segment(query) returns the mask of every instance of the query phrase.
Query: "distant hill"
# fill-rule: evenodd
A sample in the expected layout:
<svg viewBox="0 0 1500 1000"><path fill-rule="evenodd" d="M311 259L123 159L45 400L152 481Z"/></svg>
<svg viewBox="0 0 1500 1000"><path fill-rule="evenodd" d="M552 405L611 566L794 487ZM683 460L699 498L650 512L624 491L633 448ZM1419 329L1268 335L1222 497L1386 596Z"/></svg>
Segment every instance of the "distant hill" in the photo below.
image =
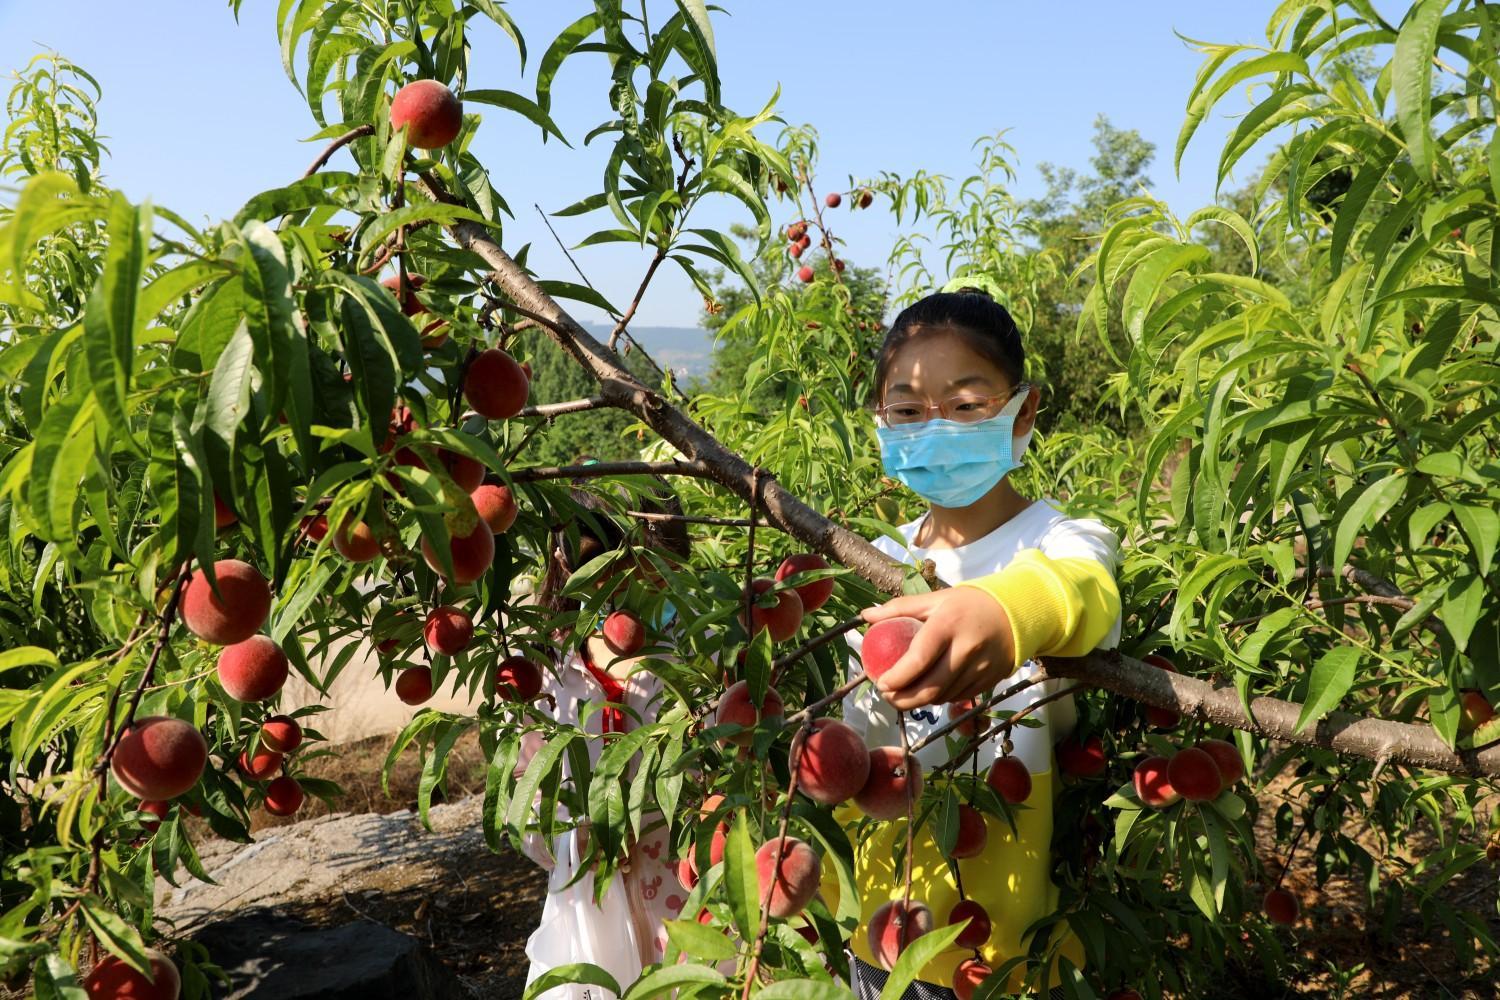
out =
<svg viewBox="0 0 1500 1000"><path fill-rule="evenodd" d="M633 326L630 333L659 364L672 369L679 375L707 375L711 364L714 337L711 332L697 327ZM604 324L585 323L590 332L603 341L613 328Z"/></svg>

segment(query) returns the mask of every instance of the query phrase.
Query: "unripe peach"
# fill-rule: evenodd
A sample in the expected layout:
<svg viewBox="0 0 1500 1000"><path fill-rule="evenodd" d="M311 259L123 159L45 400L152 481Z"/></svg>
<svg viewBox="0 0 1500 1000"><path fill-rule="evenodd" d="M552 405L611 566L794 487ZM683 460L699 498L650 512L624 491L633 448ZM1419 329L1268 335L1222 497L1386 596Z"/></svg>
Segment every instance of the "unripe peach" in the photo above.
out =
<svg viewBox="0 0 1500 1000"><path fill-rule="evenodd" d="M444 84L434 80L418 80L401 87L393 100L389 111L392 130L407 129L407 143L410 147L429 150L443 148L456 138L462 128L462 104Z"/></svg>
<svg viewBox="0 0 1500 1000"><path fill-rule="evenodd" d="M957 967L954 974L953 991L957 1000L971 1000L978 986L993 973L993 969L981 960L970 958L960 963Z"/></svg>
<svg viewBox="0 0 1500 1000"><path fill-rule="evenodd" d="M424 667L411 667L402 671L395 680L394 688L399 699L409 705L419 705L430 699L433 693L433 681L430 668Z"/></svg>
<svg viewBox="0 0 1500 1000"><path fill-rule="evenodd" d="M284 758L283 754L262 745L257 748L252 756L248 750L241 751L236 762L239 769L244 776L251 780L261 781L271 777L280 768Z"/></svg>
<svg viewBox="0 0 1500 1000"><path fill-rule="evenodd" d="M180 975L174 963L161 951L148 947L143 950L149 962L150 976L144 975L113 955L108 953L97 963L84 980L83 986L89 1000L178 1000L181 988Z"/></svg>
<svg viewBox="0 0 1500 1000"><path fill-rule="evenodd" d="M406 290L404 295L400 291L400 274L392 275L381 280L380 284L395 296L405 316L413 316L427 311L414 292L422 288L426 281L425 275L408 271L406 275Z"/></svg>
<svg viewBox="0 0 1500 1000"><path fill-rule="evenodd" d="M498 349L489 349L482 352L470 362L464 381L464 395L469 404L475 411L489 419L506 419L514 416L524 408L529 394L529 381L523 370L508 353Z"/></svg>
<svg viewBox="0 0 1500 1000"><path fill-rule="evenodd" d="M1465 689L1460 696L1460 713L1459 732L1470 732L1489 722L1496 715L1493 707L1481 692L1475 689Z"/></svg>
<svg viewBox="0 0 1500 1000"><path fill-rule="evenodd" d="M528 702L533 700L540 694L543 680L540 668L529 660L521 656L511 656L500 662L497 667L495 677L495 689L497 694L509 700Z"/></svg>
<svg viewBox="0 0 1500 1000"><path fill-rule="evenodd" d="M518 514L518 508L510 487L500 485L484 484L480 486L471 493L471 499L481 520L496 534L504 533L512 526Z"/></svg>
<svg viewBox="0 0 1500 1000"><path fill-rule="evenodd" d="M290 776L283 775L270 782L265 791L264 806L268 813L277 816L289 816L298 811L304 803L305 793L296 779Z"/></svg>
<svg viewBox="0 0 1500 1000"><path fill-rule="evenodd" d="M290 667L288 658L282 649L267 635L258 634L223 648L217 664L217 677L230 698L243 702L258 702L272 698L280 691L288 677Z"/></svg>
<svg viewBox="0 0 1500 1000"><path fill-rule="evenodd" d="M1025 764L1018 758L1012 756L998 757L991 766L986 777L987 783L1002 799L1011 804L1018 804L1028 800L1032 790L1032 780L1031 775Z"/></svg>
<svg viewBox="0 0 1500 1000"><path fill-rule="evenodd" d="M1296 897L1288 890L1281 888L1273 888L1266 893L1263 900L1263 907L1266 917L1273 923L1285 926L1295 925L1300 915L1300 905Z"/></svg>
<svg viewBox="0 0 1500 1000"><path fill-rule="evenodd" d="M474 625L471 616L460 609L445 605L432 609L427 616L424 628L424 636L427 647L433 652L453 656L465 650L470 644L474 635Z"/></svg>
<svg viewBox="0 0 1500 1000"><path fill-rule="evenodd" d="M886 746L869 750L870 770L866 783L854 798L855 804L867 815L878 820L888 820L906 816L908 809L908 796L913 802L922 795L923 775L921 766L915 757L904 754L900 747Z"/></svg>
<svg viewBox="0 0 1500 1000"><path fill-rule="evenodd" d="M849 800L860 791L868 779L870 766L869 753L858 733L848 725L833 719L823 718L815 721L810 730L800 730L794 739L791 755L797 770L797 789L820 804L833 805Z"/></svg>
<svg viewBox="0 0 1500 1000"><path fill-rule="evenodd" d="M286 754L295 751L303 740L303 734L300 724L290 716L278 715L267 719L262 725L260 741L261 745L280 753Z"/></svg>
<svg viewBox="0 0 1500 1000"><path fill-rule="evenodd" d="M1167 776L1173 788L1189 801L1210 801L1217 797L1224 787L1223 780L1213 757L1203 750L1196 747L1188 747L1177 751L1168 761Z"/></svg>
<svg viewBox="0 0 1500 1000"><path fill-rule="evenodd" d="M774 587L775 581L763 577L752 580L752 590L756 600L751 609L751 624L749 629L752 636L767 628L774 642L782 642L792 637L801 626L803 615L802 602L795 589L781 590L774 595L777 603L769 608L762 608L758 602L760 596ZM745 625L743 609L740 616L741 623Z"/></svg>
<svg viewBox="0 0 1500 1000"><path fill-rule="evenodd" d="M1101 741L1098 736L1092 736L1081 742L1075 737L1071 737L1059 743L1056 748L1056 754L1059 767L1063 774L1075 777L1091 777L1102 773L1106 768L1107 764Z"/></svg>
<svg viewBox="0 0 1500 1000"><path fill-rule="evenodd" d="M756 868L759 880L759 901L766 905L772 917L785 918L800 912L817 892L821 874L820 860L815 852L804 842L793 837L769 840L756 853ZM776 858L779 843L781 854L779 865Z"/></svg>
<svg viewBox="0 0 1500 1000"><path fill-rule="evenodd" d="M123 734L111 758L111 772L123 789L142 800L167 800L182 794L197 784L207 762L208 746L201 733L186 721L162 716L155 716L136 720Z"/></svg>
<svg viewBox="0 0 1500 1000"><path fill-rule="evenodd" d="M618 656L633 656L644 647L646 640L646 631L643 623L638 615L628 610L617 610L607 615L601 630L606 646Z"/></svg>
<svg viewBox="0 0 1500 1000"><path fill-rule="evenodd" d="M483 521L477 521L469 535L450 535L449 548L453 571L450 582L461 584L471 583L482 577L488 570L493 562L495 551L494 534ZM424 536L420 545L425 561L434 572L443 573L434 548L429 539Z"/></svg>
<svg viewBox="0 0 1500 1000"><path fill-rule="evenodd" d="M369 525L362 521L355 521L351 516L342 522L338 529L334 531L332 545L339 554L352 563L363 563L376 559L381 552L379 543Z"/></svg>
<svg viewBox="0 0 1500 1000"><path fill-rule="evenodd" d="M1157 729L1166 729L1173 728L1181 722L1181 714L1174 710L1155 706L1146 706L1145 713L1148 724ZM1152 653L1142 657L1143 662L1168 672L1175 673L1175 667L1171 661L1160 655Z"/></svg>
<svg viewBox="0 0 1500 1000"><path fill-rule="evenodd" d="M222 559L213 564L218 587L217 596L201 569L193 573L182 594L180 613L187 630L205 641L219 645L228 645L243 641L256 633L267 619L272 601L269 584L254 566L237 559Z"/></svg>
<svg viewBox="0 0 1500 1000"><path fill-rule="evenodd" d="M934 922L931 910L925 904L914 901L908 903L901 899L895 899L884 904L876 910L870 921L868 929L868 942L870 950L877 963L889 970L893 967L907 946L933 929Z"/></svg>
<svg viewBox="0 0 1500 1000"><path fill-rule="evenodd" d="M1212 757L1220 773L1223 787L1227 788L1240 781L1246 774L1244 762L1237 748L1227 741L1215 739L1205 739L1195 745Z"/></svg>
<svg viewBox="0 0 1500 1000"><path fill-rule="evenodd" d="M952 925L968 920L969 924L954 941L955 946L967 949L979 948L989 940L992 928L990 916L982 905L973 899L965 899L958 902L949 913L947 924Z"/></svg>
<svg viewBox="0 0 1500 1000"><path fill-rule="evenodd" d="M753 729L762 719L778 717L784 714L784 701L775 687L768 687L759 708L752 702L750 689L747 681L738 681L725 690L718 703L714 724L718 726L731 724L743 726L746 730L725 738L728 742L741 746L749 746L753 741Z"/></svg>
<svg viewBox="0 0 1500 1000"><path fill-rule="evenodd" d="M814 280L815 275L814 268L804 265L797 270L796 275L799 281L805 284L810 283Z"/></svg>
<svg viewBox="0 0 1500 1000"><path fill-rule="evenodd" d="M838 192L831 192L825 196L825 203L828 208L837 208L841 204L842 198Z"/></svg>
<svg viewBox="0 0 1500 1000"><path fill-rule="evenodd" d="M215 513L215 529L221 529L235 523L238 519L235 513L220 497L215 491L213 498Z"/></svg>
<svg viewBox="0 0 1500 1000"><path fill-rule="evenodd" d="M1139 799L1145 804L1154 808L1163 809L1177 802L1182 797L1173 787L1168 777L1168 760L1163 756L1149 756L1138 763L1133 772L1133 783Z"/></svg>
<svg viewBox="0 0 1500 1000"><path fill-rule="evenodd" d="M830 577L794 586L794 589L802 603L804 612L811 612L819 609L830 599L834 588L834 579ZM820 555L812 553L793 554L785 559L775 574L775 581L781 582L805 571L822 570L829 568L827 561Z"/></svg>
<svg viewBox="0 0 1500 1000"><path fill-rule="evenodd" d="M983 814L975 808L967 804L960 804L958 810L958 834L951 856L958 859L976 857L982 854L987 843L988 827Z"/></svg>
<svg viewBox="0 0 1500 1000"><path fill-rule="evenodd" d="M922 624L918 619L907 617L900 617L880 621L870 626L864 634L860 655L865 671L873 678L878 678L891 668L907 651Z"/></svg>

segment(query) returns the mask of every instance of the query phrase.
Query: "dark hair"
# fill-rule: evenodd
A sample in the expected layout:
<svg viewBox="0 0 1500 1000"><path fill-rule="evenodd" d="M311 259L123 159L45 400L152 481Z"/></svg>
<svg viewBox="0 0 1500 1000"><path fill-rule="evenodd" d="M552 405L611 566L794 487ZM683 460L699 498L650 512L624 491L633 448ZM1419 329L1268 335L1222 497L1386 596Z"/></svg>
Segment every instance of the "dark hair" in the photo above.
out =
<svg viewBox="0 0 1500 1000"><path fill-rule="evenodd" d="M904 309L896 318L885 337L877 359L874 386L874 398L876 402L883 398L890 366L897 352L915 338L930 332L950 332L959 337L970 350L996 365L1016 385L1025 378L1025 355L1020 333L1010 313L984 290L967 286L953 292L939 292L930 294Z"/></svg>

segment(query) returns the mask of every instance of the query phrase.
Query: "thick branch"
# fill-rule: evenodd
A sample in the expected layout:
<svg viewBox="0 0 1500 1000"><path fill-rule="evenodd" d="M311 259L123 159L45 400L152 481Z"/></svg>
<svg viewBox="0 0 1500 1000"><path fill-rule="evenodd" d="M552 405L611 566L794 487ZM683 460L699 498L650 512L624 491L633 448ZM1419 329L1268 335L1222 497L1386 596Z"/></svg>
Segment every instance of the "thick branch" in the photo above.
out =
<svg viewBox="0 0 1500 1000"><path fill-rule="evenodd" d="M1044 666L1048 676L1074 678L1156 707L1169 708L1214 724L1245 730L1265 737L1299 745L1314 746L1349 755L1425 769L1479 777L1500 777L1500 746L1481 751L1449 749L1431 726L1359 717L1338 711L1299 732L1294 728L1302 706L1268 696L1251 699L1252 716L1246 714L1233 687L1163 671L1110 650L1079 658L1045 657Z"/></svg>

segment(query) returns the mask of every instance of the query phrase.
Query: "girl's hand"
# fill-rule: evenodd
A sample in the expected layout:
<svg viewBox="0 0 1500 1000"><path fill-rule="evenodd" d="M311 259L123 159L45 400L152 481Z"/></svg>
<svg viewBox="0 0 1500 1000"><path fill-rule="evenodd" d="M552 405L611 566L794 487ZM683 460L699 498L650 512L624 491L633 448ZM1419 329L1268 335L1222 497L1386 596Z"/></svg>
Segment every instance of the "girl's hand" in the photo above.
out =
<svg viewBox="0 0 1500 1000"><path fill-rule="evenodd" d="M994 688L1014 671L1015 655L1011 625L1002 605L988 594L974 587L953 587L926 594L901 596L877 607L864 609L860 615L869 623L905 616L924 622L907 651L875 684L883 699L900 710L976 697Z"/></svg>

